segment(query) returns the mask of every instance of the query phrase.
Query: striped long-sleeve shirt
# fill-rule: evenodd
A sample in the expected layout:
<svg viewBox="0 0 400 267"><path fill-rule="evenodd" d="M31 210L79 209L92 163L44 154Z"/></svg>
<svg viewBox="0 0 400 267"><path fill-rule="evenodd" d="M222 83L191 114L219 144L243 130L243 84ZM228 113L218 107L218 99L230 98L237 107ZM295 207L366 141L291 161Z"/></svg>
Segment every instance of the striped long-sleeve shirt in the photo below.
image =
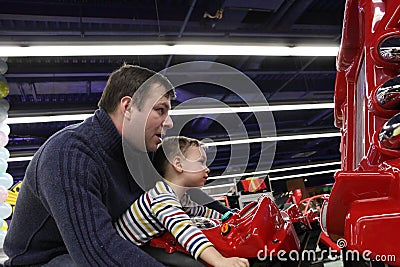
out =
<svg viewBox="0 0 400 267"><path fill-rule="evenodd" d="M222 216L217 212L204 206L199 205L191 200L186 193L180 200L169 185L161 181L156 183L156 186L137 199L115 224L117 231L121 236L137 245L143 245L157 235L167 230L176 238L181 245L197 259L204 249L213 245L201 231L191 223L190 217L199 216L218 219Z"/></svg>

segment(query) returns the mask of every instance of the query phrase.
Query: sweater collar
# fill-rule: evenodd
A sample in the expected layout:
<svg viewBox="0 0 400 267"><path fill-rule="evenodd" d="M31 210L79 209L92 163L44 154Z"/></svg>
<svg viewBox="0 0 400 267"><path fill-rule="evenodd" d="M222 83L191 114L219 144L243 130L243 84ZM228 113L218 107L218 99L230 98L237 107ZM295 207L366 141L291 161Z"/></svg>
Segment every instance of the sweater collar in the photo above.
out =
<svg viewBox="0 0 400 267"><path fill-rule="evenodd" d="M94 126L96 133L99 138L100 142L104 149L106 151L112 155L119 156L123 156L122 143L122 138L120 134L116 128L108 113L104 109L100 108L95 111L93 118Z"/></svg>

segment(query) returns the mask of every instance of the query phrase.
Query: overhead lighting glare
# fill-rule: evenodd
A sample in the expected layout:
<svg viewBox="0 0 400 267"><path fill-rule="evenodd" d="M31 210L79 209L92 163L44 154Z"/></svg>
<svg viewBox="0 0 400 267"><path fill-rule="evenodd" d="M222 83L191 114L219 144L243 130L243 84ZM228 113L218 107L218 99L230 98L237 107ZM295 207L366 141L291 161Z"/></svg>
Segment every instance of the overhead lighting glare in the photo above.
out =
<svg viewBox="0 0 400 267"><path fill-rule="evenodd" d="M228 55L259 56L336 56L338 52L338 46L278 46L256 45L225 45L221 44L209 45L180 44L168 45L141 44L125 45L96 45L87 44L85 45L46 45L18 46L0 46L0 56L5 57L28 57L51 56L101 56L124 55Z"/></svg>
<svg viewBox="0 0 400 267"><path fill-rule="evenodd" d="M227 175L215 176L210 176L209 179L224 179L238 177L249 176L253 176L266 175L266 174L282 172L295 170L299 170L311 168L325 167L335 165L341 164L340 160L339 162L332 162L316 164L288 167L276 169L259 171L243 173L231 174Z"/></svg>
<svg viewBox="0 0 400 267"><path fill-rule="evenodd" d="M205 143L204 147L205 146L207 147L216 146L229 145L246 144L264 142L285 141L293 140L310 139L321 138L338 137L342 136L340 132L330 132L332 133L310 134L296 135L280 136L276 136L257 138L246 139L234 140L222 141Z"/></svg>
<svg viewBox="0 0 400 267"><path fill-rule="evenodd" d="M333 172L340 171L340 169L333 169L335 170L330 170L317 172L307 173L291 175L287 176L275 177L269 178L270 181L275 181L279 180L292 179L296 178L313 176L317 175L333 173ZM205 190L217 188L230 187L234 186L234 183L230 183L232 182L224 184L218 185L211 186L213 185L203 187L202 190Z"/></svg>
<svg viewBox="0 0 400 267"><path fill-rule="evenodd" d="M290 179L304 177L313 176L317 175L326 174L334 172L340 171L340 169L336 169L332 170L329 170L317 172L308 173L298 174L291 175L278 177L272 177L271 176L270 181L282 180L286 179Z"/></svg>
<svg viewBox="0 0 400 267"><path fill-rule="evenodd" d="M170 115L203 115L215 114L238 113L260 112L264 112L287 111L300 110L319 109L334 109L334 103L321 103L319 104L305 104L283 105L261 106L239 107L216 108L182 109L175 109L170 111Z"/></svg>
<svg viewBox="0 0 400 267"><path fill-rule="evenodd" d="M178 109L172 110L169 112L171 116L188 115L204 115L234 113L264 112L267 111L275 112L276 111L291 111L296 110L319 109L327 109L334 108L334 103L323 103L321 104L306 104L284 105L260 106L243 107L221 108ZM35 116L23 117L7 118L5 122L7 124L39 123L42 122L70 121L80 121L84 120L94 114L76 114L74 115L65 115L43 116Z"/></svg>
<svg viewBox="0 0 400 267"><path fill-rule="evenodd" d="M14 124L35 123L51 122L72 121L82 121L89 117L93 115L94 114L77 114L73 115L64 115L44 116L35 116L23 117L7 118L5 121L6 124Z"/></svg>
<svg viewBox="0 0 400 267"><path fill-rule="evenodd" d="M7 162L15 162L24 161L28 161L32 160L33 156L25 156L23 157L12 157L7 159Z"/></svg>

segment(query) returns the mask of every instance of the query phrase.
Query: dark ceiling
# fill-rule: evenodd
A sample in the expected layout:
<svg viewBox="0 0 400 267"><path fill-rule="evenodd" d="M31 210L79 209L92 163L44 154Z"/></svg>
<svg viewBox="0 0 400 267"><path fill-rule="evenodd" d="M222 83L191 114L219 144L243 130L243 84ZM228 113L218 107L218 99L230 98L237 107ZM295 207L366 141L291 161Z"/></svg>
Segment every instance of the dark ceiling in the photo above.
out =
<svg viewBox="0 0 400 267"><path fill-rule="evenodd" d="M340 41L345 0L222 0L218 1L210 0L186 1L182 0L100 1L81 0L69 1L25 1L0 1L0 44L28 44L32 42L100 42L111 41L117 43L131 41L172 42L178 41L227 42L278 44L339 45ZM50 114L77 114L94 110L109 73L124 63L137 64L159 71L167 67L190 61L209 61L222 63L240 70L255 82L262 92L270 105L295 104L332 103L336 73L335 68L335 57L223 56L139 56L48 57L8 57L8 70L4 75L10 86L10 94L7 98L11 105L9 117ZM277 142L272 169L340 161L339 147L340 137L327 137ZM277 136L338 132L333 123L333 108L324 109L281 111L273 112ZM51 135L63 127L76 122L54 122L48 123L12 124L8 147L12 157L30 155ZM205 84L193 84L177 88L178 97L173 105L178 105L189 97L211 97L230 106L241 106L244 102L228 90ZM199 138L211 138L215 141L229 140L228 135L220 125L209 118L197 118L184 127L181 134ZM324 171L329 172L321 175L304 176L307 186L316 186L332 182L333 171L341 166L337 165L271 173L271 178ZM230 146L220 146L211 168L211 176L219 175L224 171L230 157ZM259 124L250 113L239 114L251 139L260 137ZM246 172L254 171L261 148L260 143L252 143L250 160L246 164ZM21 179L28 162L10 162L8 171L17 179ZM280 181L272 182L275 190L284 190ZM223 11L221 18L214 18L221 7ZM261 162L261 167L269 168L270 162Z"/></svg>

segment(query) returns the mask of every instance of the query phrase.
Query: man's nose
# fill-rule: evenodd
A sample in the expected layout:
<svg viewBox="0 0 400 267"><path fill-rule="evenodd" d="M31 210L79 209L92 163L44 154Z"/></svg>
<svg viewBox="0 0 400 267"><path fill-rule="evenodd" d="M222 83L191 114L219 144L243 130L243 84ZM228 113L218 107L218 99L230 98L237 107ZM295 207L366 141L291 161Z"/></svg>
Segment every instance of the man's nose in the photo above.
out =
<svg viewBox="0 0 400 267"><path fill-rule="evenodd" d="M170 116L171 115L168 115L163 124L163 127L167 129L169 129L173 127L173 122Z"/></svg>

